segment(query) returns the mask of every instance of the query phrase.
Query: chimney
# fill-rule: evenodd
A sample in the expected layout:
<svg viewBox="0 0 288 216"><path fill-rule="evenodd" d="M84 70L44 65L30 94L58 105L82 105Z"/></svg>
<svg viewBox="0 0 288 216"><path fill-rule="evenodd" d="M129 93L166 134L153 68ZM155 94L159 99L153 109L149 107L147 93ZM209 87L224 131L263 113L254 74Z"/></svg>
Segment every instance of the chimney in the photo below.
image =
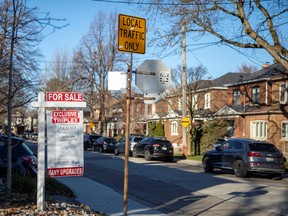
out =
<svg viewBox="0 0 288 216"><path fill-rule="evenodd" d="M268 62L266 62L262 65L262 69L266 68L270 66L270 63Z"/></svg>

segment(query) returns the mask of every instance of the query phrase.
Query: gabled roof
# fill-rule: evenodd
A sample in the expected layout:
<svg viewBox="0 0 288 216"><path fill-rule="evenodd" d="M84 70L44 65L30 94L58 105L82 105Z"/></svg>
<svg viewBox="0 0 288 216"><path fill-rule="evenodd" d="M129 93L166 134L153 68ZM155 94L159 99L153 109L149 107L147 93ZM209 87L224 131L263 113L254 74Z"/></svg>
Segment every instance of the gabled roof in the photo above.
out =
<svg viewBox="0 0 288 216"><path fill-rule="evenodd" d="M237 73L229 72L218 78L213 81L213 86L217 86L222 87L228 84L240 82L247 77L247 73Z"/></svg>
<svg viewBox="0 0 288 216"><path fill-rule="evenodd" d="M182 111L176 110L172 110L164 117L167 118L177 118L182 117Z"/></svg>
<svg viewBox="0 0 288 216"><path fill-rule="evenodd" d="M241 82L247 77L247 73L237 73L229 72L218 78L214 80L200 80L196 81L188 86L188 89L191 91L197 91L209 89L219 87L226 87L227 84L235 83L237 82Z"/></svg>
<svg viewBox="0 0 288 216"><path fill-rule="evenodd" d="M254 82L265 80L270 80L274 78L279 78L284 77L282 78L287 78L288 74L288 70L284 68L284 66L279 63L276 63L272 65L261 69L253 73L248 73L244 76L243 80L239 80L238 82L230 82L232 83L225 85L227 86L231 86Z"/></svg>
<svg viewBox="0 0 288 216"><path fill-rule="evenodd" d="M168 114L167 113L161 112L156 112L154 113L148 117L148 121L149 119L152 120L159 119L164 117Z"/></svg>
<svg viewBox="0 0 288 216"><path fill-rule="evenodd" d="M225 116L234 115L238 115L243 111L243 107L241 106L234 106L234 107L227 105L224 106L219 110L215 113L215 116Z"/></svg>
<svg viewBox="0 0 288 216"><path fill-rule="evenodd" d="M286 76L286 78L288 74L288 70L285 69L284 66L279 63L276 63L272 65L267 67L263 68L260 70L251 74L251 77L250 75L249 80L257 80L269 78L280 77Z"/></svg>

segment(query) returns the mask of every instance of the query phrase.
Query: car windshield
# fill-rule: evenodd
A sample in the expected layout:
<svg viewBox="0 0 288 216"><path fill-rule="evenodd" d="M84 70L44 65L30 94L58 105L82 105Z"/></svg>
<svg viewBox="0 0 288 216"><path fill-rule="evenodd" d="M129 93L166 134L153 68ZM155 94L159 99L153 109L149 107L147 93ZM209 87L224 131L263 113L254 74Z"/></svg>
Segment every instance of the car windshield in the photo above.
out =
<svg viewBox="0 0 288 216"><path fill-rule="evenodd" d="M105 141L108 143L113 143L114 144L118 142L114 139L106 139Z"/></svg>
<svg viewBox="0 0 288 216"><path fill-rule="evenodd" d="M89 138L93 141L101 137L99 136L92 136Z"/></svg>
<svg viewBox="0 0 288 216"><path fill-rule="evenodd" d="M278 150L275 146L271 144L259 143L250 143L249 146L252 152L253 151L258 151L273 152L278 152Z"/></svg>
<svg viewBox="0 0 288 216"><path fill-rule="evenodd" d="M134 140L134 142L138 142L142 140L144 137L135 137Z"/></svg>

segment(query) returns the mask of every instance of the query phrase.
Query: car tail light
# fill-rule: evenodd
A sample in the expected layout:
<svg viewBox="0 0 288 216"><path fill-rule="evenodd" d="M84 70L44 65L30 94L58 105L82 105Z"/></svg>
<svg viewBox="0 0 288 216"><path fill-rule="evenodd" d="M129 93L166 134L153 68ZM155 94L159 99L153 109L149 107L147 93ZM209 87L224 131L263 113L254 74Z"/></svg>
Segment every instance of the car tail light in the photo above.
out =
<svg viewBox="0 0 288 216"><path fill-rule="evenodd" d="M28 156L23 156L22 158L25 163L27 164L31 164L36 165L37 163L37 162L36 158L35 158Z"/></svg>
<svg viewBox="0 0 288 216"><path fill-rule="evenodd" d="M152 146L153 148L157 148L161 145L157 144L153 144Z"/></svg>
<svg viewBox="0 0 288 216"><path fill-rule="evenodd" d="M251 152L247 152L247 155L250 157L259 157L263 156L259 153L253 152L249 151Z"/></svg>

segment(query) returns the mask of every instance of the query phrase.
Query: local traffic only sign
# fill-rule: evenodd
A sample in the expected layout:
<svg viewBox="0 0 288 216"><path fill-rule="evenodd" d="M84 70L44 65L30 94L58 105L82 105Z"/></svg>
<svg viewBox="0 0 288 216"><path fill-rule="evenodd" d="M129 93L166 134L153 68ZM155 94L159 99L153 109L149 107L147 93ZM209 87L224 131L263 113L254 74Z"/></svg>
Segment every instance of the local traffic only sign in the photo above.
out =
<svg viewBox="0 0 288 216"><path fill-rule="evenodd" d="M142 18L127 15L119 14L118 21L118 50L120 51L136 53L144 54L145 52L146 36L146 20Z"/></svg>

